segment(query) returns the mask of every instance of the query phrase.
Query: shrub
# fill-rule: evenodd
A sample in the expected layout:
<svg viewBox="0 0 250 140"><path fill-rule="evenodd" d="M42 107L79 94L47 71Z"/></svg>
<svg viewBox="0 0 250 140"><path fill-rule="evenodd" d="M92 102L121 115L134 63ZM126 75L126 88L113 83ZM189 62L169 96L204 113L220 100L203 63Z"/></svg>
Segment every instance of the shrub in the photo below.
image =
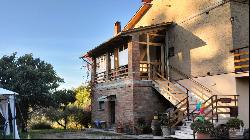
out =
<svg viewBox="0 0 250 140"><path fill-rule="evenodd" d="M191 124L191 129L195 131L193 132L196 132L206 134L210 134L214 129L214 127L212 123L206 120L202 120L204 121L197 119L199 120L197 120Z"/></svg>
<svg viewBox="0 0 250 140"><path fill-rule="evenodd" d="M33 124L31 127L31 129L35 130L42 129L53 129L51 125L45 122L39 122L41 123Z"/></svg>
<svg viewBox="0 0 250 140"><path fill-rule="evenodd" d="M213 132L212 130L211 136L217 139L228 139L229 137L229 127L228 129L227 125L223 124L221 124L219 125L213 129Z"/></svg>
<svg viewBox="0 0 250 140"><path fill-rule="evenodd" d="M86 128L88 128L91 123L91 111L84 110L80 109L78 109L74 118L75 121L82 126Z"/></svg>
<svg viewBox="0 0 250 140"><path fill-rule="evenodd" d="M235 129L240 129L240 127L244 127L244 125L243 121L237 118L233 118L229 119L229 121L227 122L227 126L230 128Z"/></svg>
<svg viewBox="0 0 250 140"><path fill-rule="evenodd" d="M135 127L137 135L138 134L148 134L152 133L151 125L149 124L147 124L146 120L143 118L139 118L137 121L137 125Z"/></svg>

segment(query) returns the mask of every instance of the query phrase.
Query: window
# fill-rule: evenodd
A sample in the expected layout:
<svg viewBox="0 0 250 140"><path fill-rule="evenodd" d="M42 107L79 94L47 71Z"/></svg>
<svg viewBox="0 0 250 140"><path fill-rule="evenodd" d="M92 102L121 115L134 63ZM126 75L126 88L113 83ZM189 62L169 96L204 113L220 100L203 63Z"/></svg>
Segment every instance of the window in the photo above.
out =
<svg viewBox="0 0 250 140"><path fill-rule="evenodd" d="M169 57L171 57L175 56L175 51L174 47L170 47L169 50Z"/></svg>
<svg viewBox="0 0 250 140"><path fill-rule="evenodd" d="M110 59L111 69L114 69L114 52L110 52Z"/></svg>
<svg viewBox="0 0 250 140"><path fill-rule="evenodd" d="M104 101L99 101L99 110L102 111L104 110Z"/></svg>
<svg viewBox="0 0 250 140"><path fill-rule="evenodd" d="M125 45L119 48L119 66L123 66L128 65L128 47L129 46Z"/></svg>
<svg viewBox="0 0 250 140"><path fill-rule="evenodd" d="M96 58L96 73L101 73L106 71L106 55L105 54L101 56Z"/></svg>

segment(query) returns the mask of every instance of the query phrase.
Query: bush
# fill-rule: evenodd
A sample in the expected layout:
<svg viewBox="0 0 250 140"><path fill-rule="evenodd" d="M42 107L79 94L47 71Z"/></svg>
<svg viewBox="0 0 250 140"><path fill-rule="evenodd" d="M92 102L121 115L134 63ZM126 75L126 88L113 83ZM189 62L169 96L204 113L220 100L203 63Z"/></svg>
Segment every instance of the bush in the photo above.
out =
<svg viewBox="0 0 250 140"><path fill-rule="evenodd" d="M217 139L229 139L229 127L228 129L227 125L223 124L221 124L219 125L213 129L212 134L211 132L211 136Z"/></svg>
<svg viewBox="0 0 250 140"><path fill-rule="evenodd" d="M199 120L197 120L191 124L191 129L194 130L195 134L197 131L198 133L209 134L214 130L214 127L212 123L208 121L203 119L204 120L197 119Z"/></svg>
<svg viewBox="0 0 250 140"><path fill-rule="evenodd" d="M35 130L42 129L53 129L51 125L45 122L41 122L36 124L35 124L31 126L31 129Z"/></svg>
<svg viewBox="0 0 250 140"><path fill-rule="evenodd" d="M91 111L87 111L80 109L78 109L76 113L75 118L74 118L76 122L82 126L85 126L83 127L88 128L91 123Z"/></svg>
<svg viewBox="0 0 250 140"><path fill-rule="evenodd" d="M139 118L137 121L137 125L135 126L136 132L138 135L141 134L148 134L152 133L151 125L149 124L147 124L146 120L143 118Z"/></svg>
<svg viewBox="0 0 250 140"><path fill-rule="evenodd" d="M232 118L227 122L227 126L230 128L235 129L240 129L240 127L244 127L244 125L243 121L237 118Z"/></svg>

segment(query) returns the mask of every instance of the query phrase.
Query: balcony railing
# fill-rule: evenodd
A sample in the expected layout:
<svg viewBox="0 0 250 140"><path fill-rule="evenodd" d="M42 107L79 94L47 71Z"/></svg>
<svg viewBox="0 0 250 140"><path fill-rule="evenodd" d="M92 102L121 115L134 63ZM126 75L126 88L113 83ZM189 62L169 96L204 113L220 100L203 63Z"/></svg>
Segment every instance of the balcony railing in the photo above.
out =
<svg viewBox="0 0 250 140"><path fill-rule="evenodd" d="M105 73L107 72L103 71L105 72L96 73L95 79L95 83L102 83L106 82L106 74Z"/></svg>
<svg viewBox="0 0 250 140"><path fill-rule="evenodd" d="M150 62L150 63L146 61L141 61L140 64L140 74L141 80L148 80L153 79L153 78L155 74L155 72L159 72L161 67L161 63L159 62Z"/></svg>
<svg viewBox="0 0 250 140"><path fill-rule="evenodd" d="M230 52L234 53L234 59L235 67L235 71L236 73L240 72L244 72L249 71L249 46L245 46L247 47L239 48L235 49Z"/></svg>
<svg viewBox="0 0 250 140"><path fill-rule="evenodd" d="M114 69L110 70L110 72L108 74L109 77L107 79L107 73L106 71L102 72L96 74L95 79L95 83L103 83L109 81L117 80L118 79L122 79L128 77L128 65L124 65L126 66L122 66L117 69Z"/></svg>
<svg viewBox="0 0 250 140"><path fill-rule="evenodd" d="M126 66L122 66L117 69L112 69L110 73L109 74L109 80L113 81L112 80L122 79L128 77L128 65L124 65Z"/></svg>

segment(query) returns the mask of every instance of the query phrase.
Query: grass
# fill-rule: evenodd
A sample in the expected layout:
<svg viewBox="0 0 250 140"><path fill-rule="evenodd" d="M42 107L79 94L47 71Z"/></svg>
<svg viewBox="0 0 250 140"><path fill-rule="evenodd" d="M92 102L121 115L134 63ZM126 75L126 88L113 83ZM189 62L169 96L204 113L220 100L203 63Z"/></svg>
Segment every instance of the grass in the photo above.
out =
<svg viewBox="0 0 250 140"><path fill-rule="evenodd" d="M23 139L35 139L39 138L39 135L46 134L60 133L67 132L75 132L79 130L67 129L68 130L60 129L44 129L42 130L31 130L28 132L27 133L23 132L19 132L20 138ZM6 139L13 139L13 135L12 134L7 136L4 137L6 138L4 138L2 134L0 134L0 139L4 139L2 138Z"/></svg>

